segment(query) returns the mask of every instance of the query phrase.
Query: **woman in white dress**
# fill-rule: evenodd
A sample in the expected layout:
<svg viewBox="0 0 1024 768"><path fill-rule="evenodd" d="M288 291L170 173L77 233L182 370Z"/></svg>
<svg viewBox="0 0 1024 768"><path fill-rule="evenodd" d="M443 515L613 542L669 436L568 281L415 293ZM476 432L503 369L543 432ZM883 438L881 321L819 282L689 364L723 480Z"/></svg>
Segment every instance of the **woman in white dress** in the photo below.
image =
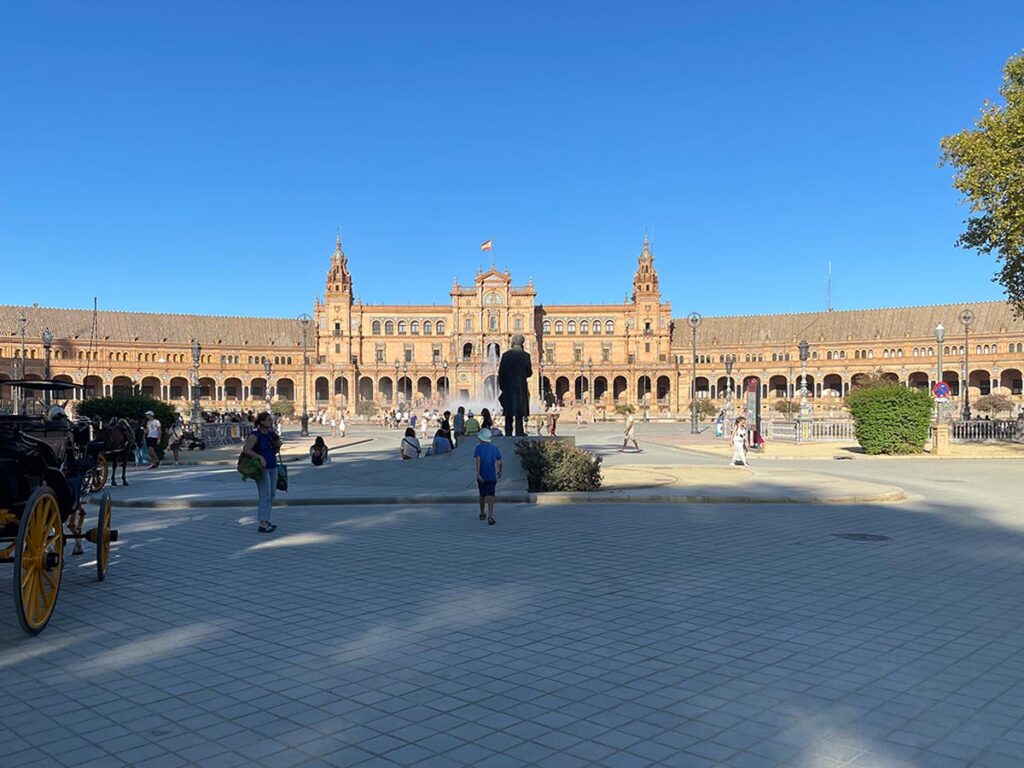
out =
<svg viewBox="0 0 1024 768"><path fill-rule="evenodd" d="M749 466L746 456L749 445L748 442L748 431L746 425L745 417L741 416L736 419L731 438L731 442L733 447L732 465L740 464L744 466Z"/></svg>

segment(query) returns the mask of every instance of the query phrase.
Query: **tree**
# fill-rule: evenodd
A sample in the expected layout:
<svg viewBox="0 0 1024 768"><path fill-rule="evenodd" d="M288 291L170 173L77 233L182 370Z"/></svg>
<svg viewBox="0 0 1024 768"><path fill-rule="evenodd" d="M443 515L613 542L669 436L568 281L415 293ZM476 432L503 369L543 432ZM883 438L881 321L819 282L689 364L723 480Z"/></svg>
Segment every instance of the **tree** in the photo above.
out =
<svg viewBox="0 0 1024 768"><path fill-rule="evenodd" d="M982 396L975 401L973 405L974 409L980 413L994 415L1009 412L1013 410L1013 402L1009 397L999 394L991 394Z"/></svg>
<svg viewBox="0 0 1024 768"><path fill-rule="evenodd" d="M115 395L108 397L93 398L84 401L77 406L76 411L79 416L90 419L98 418L105 422L115 418L123 418L143 423L147 420L146 411L152 411L163 428L162 436L157 450L161 458L168 441L168 431L177 419L178 414L172 406L148 395Z"/></svg>
<svg viewBox="0 0 1024 768"><path fill-rule="evenodd" d="M772 409L778 413L787 415L787 417L791 417L795 413L799 413L799 400L791 400L783 398L778 398L772 404Z"/></svg>
<svg viewBox="0 0 1024 768"><path fill-rule="evenodd" d="M1006 104L1000 105L985 101L974 129L966 129L942 139L940 166L948 164L955 168L953 186L963 194L972 214L965 223L966 229L956 242L959 247L975 249L985 254L995 254L1002 266L993 279L1004 287L1011 305L1018 316L1024 315L1024 52L1010 58L1003 69L1003 83L999 90Z"/></svg>

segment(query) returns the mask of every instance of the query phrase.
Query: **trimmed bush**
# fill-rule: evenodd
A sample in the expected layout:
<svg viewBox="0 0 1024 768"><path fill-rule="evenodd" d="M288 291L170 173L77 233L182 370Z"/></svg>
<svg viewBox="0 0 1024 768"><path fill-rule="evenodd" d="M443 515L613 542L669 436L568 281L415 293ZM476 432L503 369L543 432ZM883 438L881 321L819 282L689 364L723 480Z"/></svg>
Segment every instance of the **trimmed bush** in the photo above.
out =
<svg viewBox="0 0 1024 768"><path fill-rule="evenodd" d="M516 444L516 449L528 478L529 490L533 492L554 491L595 491L601 486L601 458L587 451L578 448L567 442L555 440L518 440Z"/></svg>
<svg viewBox="0 0 1024 768"><path fill-rule="evenodd" d="M272 414L282 416L291 416L295 415L295 405L294 401L286 400L279 400L272 403L271 410Z"/></svg>
<svg viewBox="0 0 1024 768"><path fill-rule="evenodd" d="M848 397L848 406L854 421L857 440L868 454L904 454L921 452L928 438L933 404L932 397L926 390L909 388L894 384L881 384L851 391Z"/></svg>
<svg viewBox="0 0 1024 768"><path fill-rule="evenodd" d="M147 395L119 395L109 397L94 398L78 404L76 408L76 414L87 419L99 418L105 423L115 418L123 418L140 422L144 424L146 419L146 411L152 411L163 428L163 434L157 452L161 458L168 441L168 431L178 416L173 407L162 401Z"/></svg>

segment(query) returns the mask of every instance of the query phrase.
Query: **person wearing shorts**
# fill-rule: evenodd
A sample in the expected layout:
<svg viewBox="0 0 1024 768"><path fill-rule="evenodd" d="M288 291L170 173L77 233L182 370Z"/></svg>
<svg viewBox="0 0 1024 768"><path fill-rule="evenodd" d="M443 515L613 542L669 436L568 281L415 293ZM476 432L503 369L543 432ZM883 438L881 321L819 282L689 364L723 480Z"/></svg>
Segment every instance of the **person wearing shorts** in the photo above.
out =
<svg viewBox="0 0 1024 768"><path fill-rule="evenodd" d="M162 426L159 420L156 419L153 411L147 411L145 414L147 418L145 426L145 435L146 445L150 462L150 469L154 469L158 467L160 463L157 452L157 448L159 444L162 433Z"/></svg>
<svg viewBox="0 0 1024 768"><path fill-rule="evenodd" d="M490 429L483 428L477 434L479 442L474 451L474 458L480 502L479 520L488 520L489 525L495 525L494 510L497 480L501 478L503 466L501 452L491 443L492 435Z"/></svg>

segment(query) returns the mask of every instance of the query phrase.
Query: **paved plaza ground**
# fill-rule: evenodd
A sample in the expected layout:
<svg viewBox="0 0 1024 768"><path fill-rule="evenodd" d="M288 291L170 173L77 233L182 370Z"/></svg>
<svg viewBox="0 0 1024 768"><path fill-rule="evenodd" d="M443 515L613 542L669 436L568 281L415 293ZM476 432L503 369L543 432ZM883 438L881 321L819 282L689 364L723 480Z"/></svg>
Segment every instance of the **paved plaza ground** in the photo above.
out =
<svg viewBox="0 0 1024 768"><path fill-rule="evenodd" d="M2 766L565 766L1020 766L1024 749L1024 467L1020 460L866 460L763 462L718 482L771 485L786 470L827 487L901 487L904 501L862 503L643 503L498 504L498 526L487 527L468 503L316 504L279 508L275 535L257 535L252 505L186 507L202 466L133 473L114 499L151 487L184 503L166 508L114 507L119 532L107 582L97 584L90 556L70 559L54 619L39 638L22 637L12 610L0 614L0 722L4 730ZM619 426L563 430L603 455L610 478L627 472L676 473L682 478L723 470L721 458L698 453L686 425L641 427L642 454L615 453ZM398 433L377 431L336 458L402 470L393 455ZM225 478L223 486L255 496L253 486Z"/></svg>

